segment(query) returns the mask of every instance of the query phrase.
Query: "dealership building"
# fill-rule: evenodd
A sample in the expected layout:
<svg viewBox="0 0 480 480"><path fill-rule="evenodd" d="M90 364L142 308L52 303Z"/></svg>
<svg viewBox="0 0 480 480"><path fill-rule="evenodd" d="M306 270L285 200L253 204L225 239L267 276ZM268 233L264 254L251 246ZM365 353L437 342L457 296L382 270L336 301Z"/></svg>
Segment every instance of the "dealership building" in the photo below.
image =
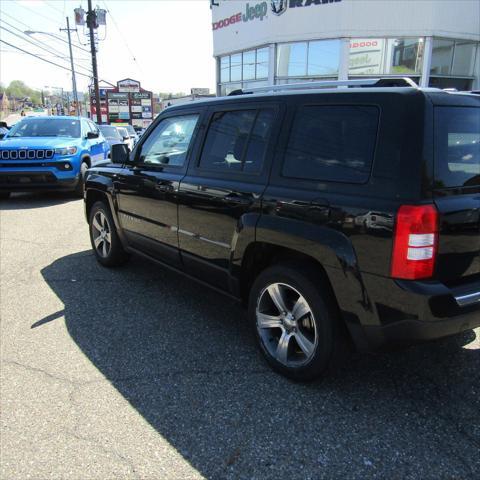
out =
<svg viewBox="0 0 480 480"><path fill-rule="evenodd" d="M261 1L211 0L214 55L216 59L217 94L224 95L241 88L321 80L341 80L374 77L405 76L411 78L420 85L463 90L480 89L480 2L476 0L277 0Z"/></svg>

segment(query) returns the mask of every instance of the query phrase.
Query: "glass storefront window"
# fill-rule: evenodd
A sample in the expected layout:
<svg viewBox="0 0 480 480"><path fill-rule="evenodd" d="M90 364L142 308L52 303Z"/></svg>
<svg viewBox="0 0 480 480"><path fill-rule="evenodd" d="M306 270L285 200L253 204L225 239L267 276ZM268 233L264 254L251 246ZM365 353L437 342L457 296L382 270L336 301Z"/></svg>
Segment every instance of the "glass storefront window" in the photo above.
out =
<svg viewBox="0 0 480 480"><path fill-rule="evenodd" d="M237 54L231 55L230 60L231 67L230 69L230 73L231 81L241 81L242 77L242 54L241 53Z"/></svg>
<svg viewBox="0 0 480 480"><path fill-rule="evenodd" d="M278 49L277 68L277 72L278 76L305 76L307 73L307 42L297 43L279 45Z"/></svg>
<svg viewBox="0 0 480 480"><path fill-rule="evenodd" d="M268 78L269 53L269 49L267 48L257 49L256 70L256 78L259 79Z"/></svg>
<svg viewBox="0 0 480 480"><path fill-rule="evenodd" d="M455 41L455 47L452 71L452 75L459 75L472 76L474 72L474 67L476 55L478 55L477 50L477 42L461 41Z"/></svg>
<svg viewBox="0 0 480 480"><path fill-rule="evenodd" d="M433 39L432 52L431 66L430 73L433 75L449 75L451 72L451 68L453 56L455 42L451 40Z"/></svg>
<svg viewBox="0 0 480 480"><path fill-rule="evenodd" d="M424 50L424 39L408 38L399 39L389 39L387 42L386 54L387 58L385 73L388 74L399 74L403 73L408 74L421 73Z"/></svg>
<svg viewBox="0 0 480 480"><path fill-rule="evenodd" d="M245 52L243 54L243 80L250 80L255 79L256 50Z"/></svg>
<svg viewBox="0 0 480 480"><path fill-rule="evenodd" d="M222 85L221 88L221 94L225 96L231 93L232 91L237 90L242 88L242 84L240 83L229 83L231 84Z"/></svg>
<svg viewBox="0 0 480 480"><path fill-rule="evenodd" d="M349 56L349 75L364 75L381 74L384 70L384 47L386 40L379 38L363 38L361 39L353 39L350 41Z"/></svg>
<svg viewBox="0 0 480 480"><path fill-rule="evenodd" d="M325 40L323 41L313 41L308 43L308 75L315 76L333 75L338 74L340 55L340 40Z"/></svg>
<svg viewBox="0 0 480 480"><path fill-rule="evenodd" d="M230 56L224 56L226 57L221 57L220 62L220 78L222 83L231 81L230 80Z"/></svg>

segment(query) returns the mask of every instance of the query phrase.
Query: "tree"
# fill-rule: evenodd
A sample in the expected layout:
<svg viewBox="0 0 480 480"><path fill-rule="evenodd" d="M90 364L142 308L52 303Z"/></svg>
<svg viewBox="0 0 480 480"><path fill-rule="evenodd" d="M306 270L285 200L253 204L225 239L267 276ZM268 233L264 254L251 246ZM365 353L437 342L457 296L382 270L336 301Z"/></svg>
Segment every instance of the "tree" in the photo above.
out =
<svg viewBox="0 0 480 480"><path fill-rule="evenodd" d="M13 80L5 90L8 96L20 99L28 98L33 104L41 104L41 92L40 92L29 87L23 81L19 80Z"/></svg>

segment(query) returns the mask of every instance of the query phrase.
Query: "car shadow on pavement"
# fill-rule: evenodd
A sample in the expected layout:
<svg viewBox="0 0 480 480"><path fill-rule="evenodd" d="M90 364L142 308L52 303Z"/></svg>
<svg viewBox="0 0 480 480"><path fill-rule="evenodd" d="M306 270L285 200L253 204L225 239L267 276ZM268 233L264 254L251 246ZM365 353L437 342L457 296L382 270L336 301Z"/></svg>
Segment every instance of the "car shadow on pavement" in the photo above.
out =
<svg viewBox="0 0 480 480"><path fill-rule="evenodd" d="M0 198L0 211L15 210L27 210L37 208L49 207L66 203L80 199L80 197L73 192L47 191L49 192L34 192L12 193L9 199L4 200Z"/></svg>
<svg viewBox="0 0 480 480"><path fill-rule="evenodd" d="M344 367L321 382L306 384L293 383L272 372L258 354L242 308L230 300L181 276L136 257L124 268L107 270L98 265L91 250L60 258L42 270L43 278L63 303L66 326L72 339L95 366L159 434L163 437L205 478L362 478L367 476L409 478L474 477L480 468L480 350L472 331L459 336L391 353L353 355ZM59 317L62 312L52 312L49 316L34 323L35 327Z"/></svg>

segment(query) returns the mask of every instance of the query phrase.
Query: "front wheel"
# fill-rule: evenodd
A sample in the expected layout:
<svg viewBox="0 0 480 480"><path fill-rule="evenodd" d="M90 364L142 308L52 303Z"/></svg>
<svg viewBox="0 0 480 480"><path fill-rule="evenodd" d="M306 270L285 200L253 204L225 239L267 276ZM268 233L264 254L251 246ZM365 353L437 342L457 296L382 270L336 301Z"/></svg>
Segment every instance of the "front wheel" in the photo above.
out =
<svg viewBox="0 0 480 480"><path fill-rule="evenodd" d="M334 353L337 334L338 319L327 289L322 287L322 282L314 272L289 265L275 265L262 272L252 286L249 302L249 317L262 354L273 369L282 374L295 380L311 380L322 375L330 365Z"/></svg>
<svg viewBox="0 0 480 480"><path fill-rule="evenodd" d="M91 244L98 262L107 267L115 267L123 264L128 260L129 255L124 249L118 236L116 229L109 207L103 202L99 201L94 204L91 210L89 218L89 225Z"/></svg>

